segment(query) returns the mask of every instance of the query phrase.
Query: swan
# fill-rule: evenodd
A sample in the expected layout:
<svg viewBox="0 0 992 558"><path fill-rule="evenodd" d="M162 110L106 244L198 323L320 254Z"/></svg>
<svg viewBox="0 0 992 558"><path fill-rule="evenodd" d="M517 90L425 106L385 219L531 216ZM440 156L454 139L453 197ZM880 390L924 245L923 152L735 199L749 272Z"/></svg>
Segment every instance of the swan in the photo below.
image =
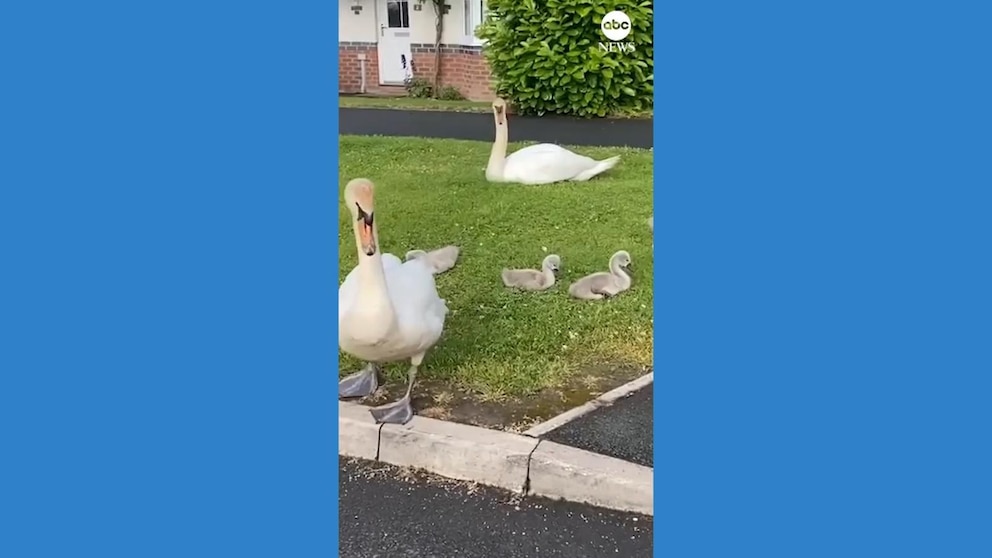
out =
<svg viewBox="0 0 992 558"><path fill-rule="evenodd" d="M407 252L404 259L408 261L415 258L425 258L431 267L435 275L443 273L451 269L456 263L461 250L458 246L450 245L430 251L418 250L411 250Z"/></svg>
<svg viewBox="0 0 992 558"><path fill-rule="evenodd" d="M631 258L628 252L622 250L615 253L609 260L609 272L599 272L588 275L574 282L569 288L569 294L575 298L589 300L601 299L614 296L630 288L631 284L631 277L627 271L632 268Z"/></svg>
<svg viewBox="0 0 992 558"><path fill-rule="evenodd" d="M600 161L574 153L558 145L545 143L525 147L507 157L508 127L505 100L498 98L492 104L496 126L496 133L485 175L488 182L510 182L531 185L541 185L564 181L585 181L615 166L621 160L619 155Z"/></svg>
<svg viewBox="0 0 992 558"><path fill-rule="evenodd" d="M372 394L378 387L377 373L380 364L409 359L408 386L404 397L396 402L369 409L377 423L406 424L413 416L410 394L425 353L440 340L448 310L445 300L439 297L431 268L425 259L416 258L404 263L392 254L383 254L380 249L378 229L374 209L374 185L370 180L359 178L347 183L344 194L345 202L351 213L359 263L347 276L339 288L339 346L344 352L368 363L363 369L339 381L339 398L362 397Z"/></svg>
<svg viewBox="0 0 992 558"><path fill-rule="evenodd" d="M500 275L505 286L530 291L540 291L548 289L555 284L556 274L560 267L561 263L560 257L554 253L544 258L541 270L525 269L503 269Z"/></svg>

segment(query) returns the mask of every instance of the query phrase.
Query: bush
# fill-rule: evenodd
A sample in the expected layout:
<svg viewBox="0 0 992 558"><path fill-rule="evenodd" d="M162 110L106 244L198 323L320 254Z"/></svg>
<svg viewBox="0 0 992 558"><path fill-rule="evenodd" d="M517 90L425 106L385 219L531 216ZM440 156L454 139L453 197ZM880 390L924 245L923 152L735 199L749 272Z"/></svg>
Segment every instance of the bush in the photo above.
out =
<svg viewBox="0 0 992 558"><path fill-rule="evenodd" d="M464 100L465 98L460 92L457 88L450 86L442 86L439 91L437 97L438 100L453 101Z"/></svg>
<svg viewBox="0 0 992 558"><path fill-rule="evenodd" d="M418 77L408 77L404 83L408 96L418 98L429 98L433 96L433 85L429 79Z"/></svg>
<svg viewBox="0 0 992 558"><path fill-rule="evenodd" d="M518 113L541 115L547 113L569 114L589 117L649 110L653 102L653 10L651 1L584 0L488 0L489 15L478 31L478 37L488 42L483 51L496 80L496 93L512 102ZM621 42L634 44L634 52L605 52L599 45L610 42L599 29L603 16L613 10L622 10L631 19L632 33Z"/></svg>

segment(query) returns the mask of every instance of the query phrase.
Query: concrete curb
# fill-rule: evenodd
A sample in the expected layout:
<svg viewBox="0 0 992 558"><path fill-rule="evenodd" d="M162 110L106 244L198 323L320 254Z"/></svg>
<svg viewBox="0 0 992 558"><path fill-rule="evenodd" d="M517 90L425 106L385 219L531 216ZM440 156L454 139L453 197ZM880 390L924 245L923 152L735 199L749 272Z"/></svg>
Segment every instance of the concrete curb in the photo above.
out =
<svg viewBox="0 0 992 558"><path fill-rule="evenodd" d="M349 402L339 402L339 454L403 466L416 467L446 477L508 489L522 495L530 494L581 502L617 510L653 515L653 469L636 464L524 435L416 416L407 425L375 425L365 406Z"/></svg>
<svg viewBox="0 0 992 558"><path fill-rule="evenodd" d="M524 436L539 437L599 408L611 405L617 401L653 383L653 371L606 393L587 403L564 412L542 423L538 424L524 432Z"/></svg>
<svg viewBox="0 0 992 558"><path fill-rule="evenodd" d="M530 492L536 495L560 498L587 503L592 505L635 512L653 516L653 469L626 461L549 441L543 439L531 456L529 471Z"/></svg>
<svg viewBox="0 0 992 558"><path fill-rule="evenodd" d="M369 460L377 460L379 453L379 442L381 426L376 423L365 407L339 401L339 450L342 454L347 449L346 455Z"/></svg>
<svg viewBox="0 0 992 558"><path fill-rule="evenodd" d="M389 424L382 426L379 438L379 460L395 465L410 466L430 471L446 477L499 487L520 493L526 490L529 457L536 447L538 441L521 435L428 418L416 416L404 426Z"/></svg>

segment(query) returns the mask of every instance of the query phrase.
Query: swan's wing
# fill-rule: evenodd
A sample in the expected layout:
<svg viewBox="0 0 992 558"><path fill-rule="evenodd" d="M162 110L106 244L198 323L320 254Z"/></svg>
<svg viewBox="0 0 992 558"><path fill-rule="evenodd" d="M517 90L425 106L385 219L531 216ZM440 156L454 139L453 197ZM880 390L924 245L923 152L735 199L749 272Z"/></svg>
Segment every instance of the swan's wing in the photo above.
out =
<svg viewBox="0 0 992 558"><path fill-rule="evenodd" d="M594 292L607 288L612 283L610 274L605 272L599 272L585 276L575 283L583 289Z"/></svg>
<svg viewBox="0 0 992 558"><path fill-rule="evenodd" d="M445 301L441 299L436 289L432 267L424 258L416 258L385 270L388 288L399 326L405 336L415 336L419 338L423 350L428 349L440 337L448 310Z"/></svg>
<svg viewBox="0 0 992 558"><path fill-rule="evenodd" d="M508 180L525 184L543 184L568 180L598 164L595 160L575 153L554 144L539 144L526 147L515 152L506 158L504 169L504 177Z"/></svg>
<svg viewBox="0 0 992 558"><path fill-rule="evenodd" d="M385 272L394 267L403 265L404 262L394 255L390 253L383 253L382 258L383 268Z"/></svg>
<svg viewBox="0 0 992 558"><path fill-rule="evenodd" d="M542 277L542 273L540 271L527 269L517 269L513 270L504 270L503 275L505 281L518 285L538 280Z"/></svg>
<svg viewBox="0 0 992 558"><path fill-rule="evenodd" d="M563 152L569 152L568 150L556 144L546 143L539 143L522 148L510 156L522 153L529 154L540 154L544 155L553 154L557 154Z"/></svg>
<svg viewBox="0 0 992 558"><path fill-rule="evenodd" d="M520 289L531 290L544 290L551 287L555 282L555 278L548 279L542 271L532 270L505 270L503 278L504 285Z"/></svg>

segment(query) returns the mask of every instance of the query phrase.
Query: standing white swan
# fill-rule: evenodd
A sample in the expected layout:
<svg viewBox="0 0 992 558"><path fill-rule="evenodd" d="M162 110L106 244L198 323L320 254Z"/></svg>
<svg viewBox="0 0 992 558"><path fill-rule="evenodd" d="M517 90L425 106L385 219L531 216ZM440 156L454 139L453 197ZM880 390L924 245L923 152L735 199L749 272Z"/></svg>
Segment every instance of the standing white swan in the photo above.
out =
<svg viewBox="0 0 992 558"><path fill-rule="evenodd" d="M439 297L431 268L424 259L415 258L403 263L397 256L380 252L378 230L374 210L374 184L366 179L354 179L347 184L344 194L346 204L351 212L359 263L347 276L339 289L339 346L345 352L368 363L362 370L339 381L339 397L366 397L378 388L378 364L409 359L411 364L406 395L396 402L370 409L377 423L405 424L414 416L410 396L418 369L428 351L441 337L448 308L444 300Z"/></svg>
<svg viewBox="0 0 992 558"><path fill-rule="evenodd" d="M600 161L574 153L558 145L543 143L522 148L507 157L508 127L505 101L498 98L492 104L496 126L495 140L491 151L491 155L485 172L487 180L491 182L510 182L531 185L539 185L565 181L585 181L615 166L621 160L619 155Z"/></svg>

